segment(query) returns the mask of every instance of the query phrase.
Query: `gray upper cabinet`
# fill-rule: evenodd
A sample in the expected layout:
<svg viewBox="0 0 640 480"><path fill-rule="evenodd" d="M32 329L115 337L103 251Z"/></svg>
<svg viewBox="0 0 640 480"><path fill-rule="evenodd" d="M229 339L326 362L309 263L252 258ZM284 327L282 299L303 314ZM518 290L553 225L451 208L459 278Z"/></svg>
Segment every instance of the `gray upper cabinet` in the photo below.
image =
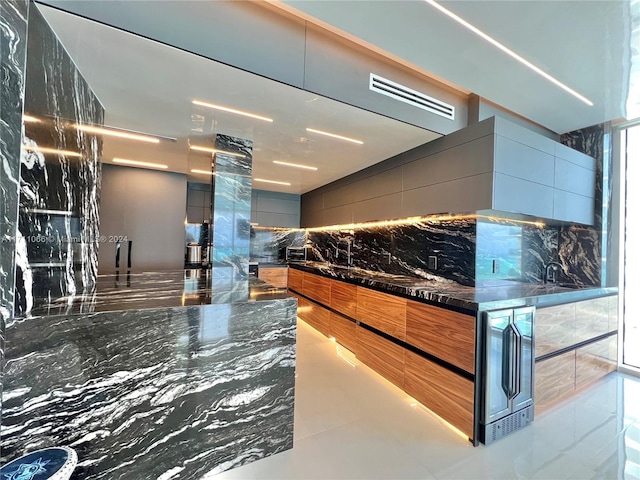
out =
<svg viewBox="0 0 640 480"><path fill-rule="evenodd" d="M543 219L585 224L593 224L595 196L595 160L590 157L501 117L492 117L457 131L303 195L301 206L301 226L308 227L332 225L445 213L455 214L489 211L531 216Z"/></svg>
<svg viewBox="0 0 640 480"><path fill-rule="evenodd" d="M595 160L591 157L499 117L494 117L494 124L495 151L494 162L495 167L493 209L501 211L537 216L548 219L587 224L593 224L595 199Z"/></svg>

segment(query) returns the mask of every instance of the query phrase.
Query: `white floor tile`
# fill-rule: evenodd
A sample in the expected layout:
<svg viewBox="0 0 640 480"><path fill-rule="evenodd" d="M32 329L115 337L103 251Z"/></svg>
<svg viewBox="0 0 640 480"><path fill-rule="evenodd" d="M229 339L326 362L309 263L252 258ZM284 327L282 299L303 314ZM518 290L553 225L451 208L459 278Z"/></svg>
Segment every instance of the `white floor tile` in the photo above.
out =
<svg viewBox="0 0 640 480"><path fill-rule="evenodd" d="M537 417L531 425L489 446L473 447L470 442L421 405L417 405L409 396L362 364L350 353L304 323L299 321L298 336L294 448L216 476L222 480L315 479L329 480L337 479L611 479L640 480L640 379L614 373L593 387Z"/></svg>

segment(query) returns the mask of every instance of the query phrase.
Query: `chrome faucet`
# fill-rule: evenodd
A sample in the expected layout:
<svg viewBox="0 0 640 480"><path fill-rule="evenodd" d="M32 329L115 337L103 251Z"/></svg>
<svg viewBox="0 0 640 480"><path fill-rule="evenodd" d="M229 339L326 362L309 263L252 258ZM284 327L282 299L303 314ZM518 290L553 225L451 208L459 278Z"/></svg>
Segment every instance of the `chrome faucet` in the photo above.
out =
<svg viewBox="0 0 640 480"><path fill-rule="evenodd" d="M563 265L557 262L551 262L544 267L543 282L544 284L551 283L557 283L558 268L562 269Z"/></svg>

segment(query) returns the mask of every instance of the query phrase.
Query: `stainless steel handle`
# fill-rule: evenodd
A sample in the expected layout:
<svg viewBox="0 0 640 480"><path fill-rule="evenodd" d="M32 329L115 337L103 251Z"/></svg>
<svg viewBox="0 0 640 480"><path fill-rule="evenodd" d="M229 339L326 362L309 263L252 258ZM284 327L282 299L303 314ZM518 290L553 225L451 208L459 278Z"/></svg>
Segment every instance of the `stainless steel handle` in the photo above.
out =
<svg viewBox="0 0 640 480"><path fill-rule="evenodd" d="M520 375L519 368L519 361L518 357L520 349L518 335L512 324L510 324L503 330L502 373L502 387L507 397L510 399L514 398L519 392L520 387L519 382Z"/></svg>
<svg viewBox="0 0 640 480"><path fill-rule="evenodd" d="M515 397L521 393L522 369L522 357L523 351L522 340L522 336L517 327L513 326L513 331L515 336L514 361L513 365L514 377L514 381L513 385L514 387L513 396Z"/></svg>

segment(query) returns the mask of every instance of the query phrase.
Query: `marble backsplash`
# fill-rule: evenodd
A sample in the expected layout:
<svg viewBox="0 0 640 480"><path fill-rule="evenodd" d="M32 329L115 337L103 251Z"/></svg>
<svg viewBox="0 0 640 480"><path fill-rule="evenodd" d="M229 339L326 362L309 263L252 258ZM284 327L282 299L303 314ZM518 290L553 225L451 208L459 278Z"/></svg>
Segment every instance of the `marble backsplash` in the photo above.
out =
<svg viewBox="0 0 640 480"><path fill-rule="evenodd" d="M476 223L474 219L461 218L448 220L426 220L398 225L362 227L351 230L308 231L308 241L313 247L314 260L343 266L350 265L363 269L407 276L437 280L441 278L455 281L463 285L474 285L475 275L475 239ZM434 256L436 264L431 263Z"/></svg>
<svg viewBox="0 0 640 480"><path fill-rule="evenodd" d="M98 228L99 224L98 209L100 182L100 157L103 143L99 136L74 129L75 124L102 125L104 116L104 109L37 8L32 8L29 17L25 96L25 122L21 166L19 217L19 230L16 247L16 290L15 313L22 313L31 310L40 299L90 292L94 288L97 270Z"/></svg>
<svg viewBox="0 0 640 480"><path fill-rule="evenodd" d="M584 227L562 227L531 221L522 221L477 215L446 219L424 219L418 222L391 222L387 225L363 225L351 230L316 229L302 230L251 228L251 260L267 263L285 262L286 246L311 246L313 256L310 260L417 278L437 280L452 280L462 285L473 286L502 280L538 284L543 283L546 267L552 263L558 264L557 282L567 286L599 286L597 247L593 240L592 229Z"/></svg>

